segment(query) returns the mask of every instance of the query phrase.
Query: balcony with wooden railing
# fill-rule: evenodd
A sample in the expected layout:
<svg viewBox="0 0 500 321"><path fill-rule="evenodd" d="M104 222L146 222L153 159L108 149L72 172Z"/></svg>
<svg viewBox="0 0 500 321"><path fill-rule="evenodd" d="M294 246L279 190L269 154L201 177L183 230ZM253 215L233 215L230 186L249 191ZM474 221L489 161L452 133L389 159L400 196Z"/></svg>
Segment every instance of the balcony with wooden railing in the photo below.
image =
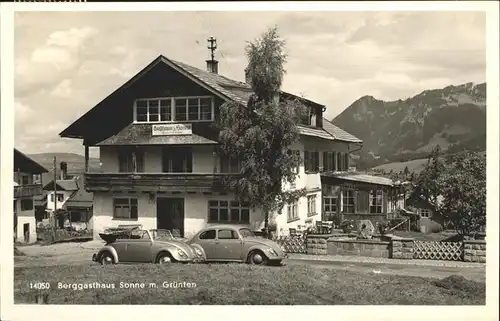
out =
<svg viewBox="0 0 500 321"><path fill-rule="evenodd" d="M24 197L31 197L39 195L42 195L43 191L42 184L24 184L26 185L22 185L14 186L14 196L15 198Z"/></svg>
<svg viewBox="0 0 500 321"><path fill-rule="evenodd" d="M85 189L90 192L188 192L224 192L228 190L227 185L227 180L231 178L235 174L209 173L85 173Z"/></svg>

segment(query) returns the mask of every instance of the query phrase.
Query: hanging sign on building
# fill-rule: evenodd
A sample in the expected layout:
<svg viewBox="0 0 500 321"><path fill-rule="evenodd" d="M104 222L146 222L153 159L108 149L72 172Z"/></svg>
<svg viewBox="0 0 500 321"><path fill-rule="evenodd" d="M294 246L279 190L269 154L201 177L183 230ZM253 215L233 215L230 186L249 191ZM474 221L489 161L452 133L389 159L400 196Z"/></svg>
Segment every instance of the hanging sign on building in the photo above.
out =
<svg viewBox="0 0 500 321"><path fill-rule="evenodd" d="M192 133L192 124L155 124L153 125L152 126L152 135L155 136L159 136L180 135L191 135Z"/></svg>

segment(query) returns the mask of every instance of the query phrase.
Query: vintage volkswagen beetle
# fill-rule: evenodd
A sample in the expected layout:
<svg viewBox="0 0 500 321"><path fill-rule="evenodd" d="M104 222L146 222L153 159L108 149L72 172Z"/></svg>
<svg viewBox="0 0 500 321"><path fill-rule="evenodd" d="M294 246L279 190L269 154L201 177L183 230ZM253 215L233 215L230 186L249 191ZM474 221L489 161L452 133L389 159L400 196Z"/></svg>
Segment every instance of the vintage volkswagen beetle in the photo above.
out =
<svg viewBox="0 0 500 321"><path fill-rule="evenodd" d="M283 264L287 256L283 248L274 241L260 237L256 237L252 231L246 227L235 225L212 225L204 228L194 235L191 239L187 240L187 244L194 246L199 246L203 249L205 262L240 262L258 265Z"/></svg>
<svg viewBox="0 0 500 321"><path fill-rule="evenodd" d="M199 262L204 261L204 253L200 246L191 246L186 244L183 240L175 239L169 231L165 230L145 230L138 226L122 227L110 229L104 233L100 233L100 237L107 242L97 253L93 254L92 260L104 264L129 263L157 263L161 264L178 262L185 263Z"/></svg>

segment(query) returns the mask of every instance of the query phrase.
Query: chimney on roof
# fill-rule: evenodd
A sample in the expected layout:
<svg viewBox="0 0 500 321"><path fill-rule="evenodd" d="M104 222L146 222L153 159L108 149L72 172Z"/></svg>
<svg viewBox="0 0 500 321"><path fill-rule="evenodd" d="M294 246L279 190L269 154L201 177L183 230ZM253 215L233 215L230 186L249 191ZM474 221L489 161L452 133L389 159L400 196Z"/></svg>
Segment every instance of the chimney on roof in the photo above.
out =
<svg viewBox="0 0 500 321"><path fill-rule="evenodd" d="M67 163L65 162L61 162L60 165L60 178L61 180L65 180L67 176Z"/></svg>
<svg viewBox="0 0 500 321"><path fill-rule="evenodd" d="M206 60L207 66L207 71L213 73L218 74L218 62L215 58L214 54L216 47L217 49L216 39L213 37L211 37L206 40L209 44L207 48L210 50L211 58L210 60Z"/></svg>

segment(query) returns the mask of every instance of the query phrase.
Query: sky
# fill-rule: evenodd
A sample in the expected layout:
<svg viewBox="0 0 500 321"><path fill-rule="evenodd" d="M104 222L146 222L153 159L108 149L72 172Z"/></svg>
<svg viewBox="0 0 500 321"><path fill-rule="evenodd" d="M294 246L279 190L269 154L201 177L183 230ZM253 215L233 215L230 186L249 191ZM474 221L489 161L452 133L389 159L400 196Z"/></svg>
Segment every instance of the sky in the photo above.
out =
<svg viewBox="0 0 500 321"><path fill-rule="evenodd" d="M206 39L211 36L217 39L216 57L219 61L219 73L230 78L243 81L246 64L245 47L248 41L256 39L270 27L277 26L281 36L286 42L287 59L283 90L304 96L327 106L325 118L333 118L362 96L370 95L383 100L405 99L426 90L472 82L484 82L486 78L486 51L485 14L481 12L228 12L158 12L16 12L14 21L15 107L15 147L26 153L57 152L85 153L81 140L59 138L59 133L161 54L169 58L204 69L209 55ZM97 152L91 149L91 156L98 156Z"/></svg>

